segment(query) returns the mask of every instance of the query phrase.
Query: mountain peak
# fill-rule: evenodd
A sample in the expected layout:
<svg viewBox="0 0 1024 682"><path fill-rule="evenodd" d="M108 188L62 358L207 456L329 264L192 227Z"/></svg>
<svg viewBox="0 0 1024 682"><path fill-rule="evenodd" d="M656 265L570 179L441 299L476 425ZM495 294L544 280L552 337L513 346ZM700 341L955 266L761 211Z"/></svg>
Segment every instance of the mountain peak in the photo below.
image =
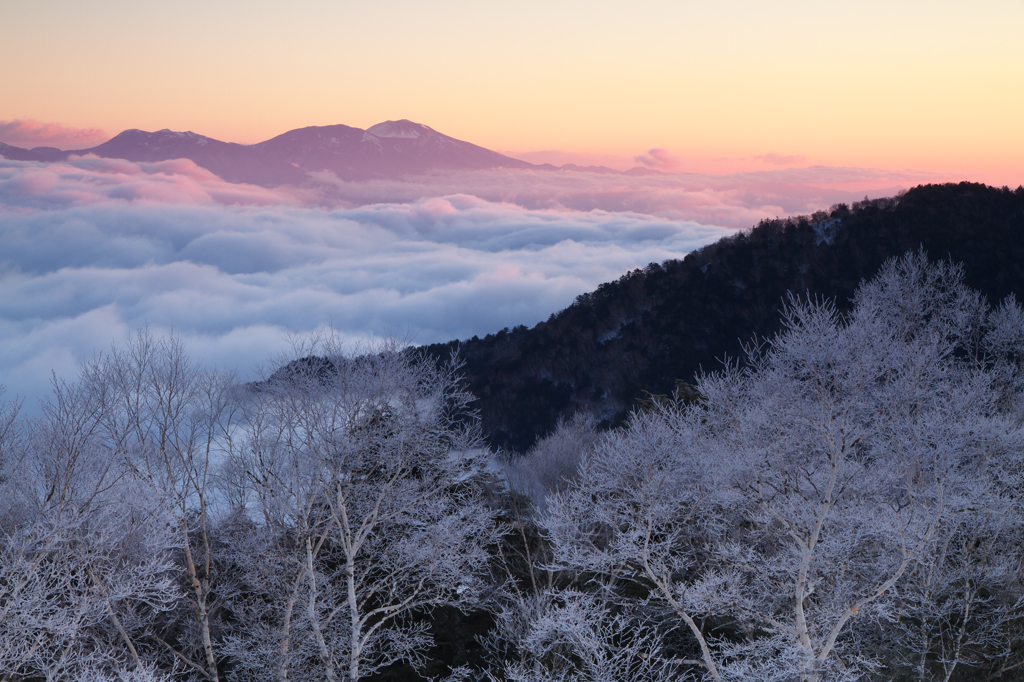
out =
<svg viewBox="0 0 1024 682"><path fill-rule="evenodd" d="M437 132L428 126L410 121L406 119L395 121L386 121L367 128L367 132L379 138L409 138L416 139Z"/></svg>

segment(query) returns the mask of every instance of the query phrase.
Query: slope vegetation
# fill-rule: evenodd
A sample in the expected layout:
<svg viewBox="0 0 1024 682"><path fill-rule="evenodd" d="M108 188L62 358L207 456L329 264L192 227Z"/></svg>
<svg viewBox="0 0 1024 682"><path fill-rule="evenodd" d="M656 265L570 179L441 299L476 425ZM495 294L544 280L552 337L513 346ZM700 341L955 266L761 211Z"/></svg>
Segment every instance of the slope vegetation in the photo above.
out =
<svg viewBox="0 0 1024 682"><path fill-rule="evenodd" d="M574 304L531 329L521 326L478 338L428 346L427 352L441 359L457 348L466 365L468 387L477 397L484 430L491 445L521 451L554 427L558 419L582 410L608 425L619 424L645 392L671 393L676 379L690 381L701 372L720 369L722 356L739 357L752 335L769 336L780 329L780 309L788 292L833 298L845 310L860 279L871 277L886 259L923 248L931 260L949 259L964 264L966 283L996 301L1011 293L1024 294L1024 187L1014 191L968 183L919 186L895 197L835 206L809 216L770 220L676 260L637 269L578 298Z"/></svg>

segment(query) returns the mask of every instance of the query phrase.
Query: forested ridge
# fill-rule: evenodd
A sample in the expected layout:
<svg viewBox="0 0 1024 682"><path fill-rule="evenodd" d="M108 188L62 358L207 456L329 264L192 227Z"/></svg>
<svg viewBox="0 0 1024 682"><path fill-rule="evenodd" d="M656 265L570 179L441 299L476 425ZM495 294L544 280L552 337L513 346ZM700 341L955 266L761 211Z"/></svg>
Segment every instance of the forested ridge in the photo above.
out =
<svg viewBox="0 0 1024 682"><path fill-rule="evenodd" d="M535 428L540 415L551 428L522 454L487 447L476 408L461 358L387 341L352 351L331 335L301 340L258 381L242 383L229 373L203 368L178 339L140 330L126 344L88 362L77 378L57 379L35 418L16 401L0 402L0 681L5 682L205 682L445 680L449 682L973 682L1020 679L1024 673L1024 308L1017 302L1024 193L965 184L917 188L904 195L787 221L771 221L675 263L647 267L582 298L547 326L566 330L573 319L594 364L625 338L646 339L652 360L631 346L621 364L591 370L595 381L627 380L669 395L679 376L693 381L684 391L644 402L619 423L597 400L547 415L535 399L521 424ZM898 239L878 237L885 221L901 224L904 243L928 210L939 227L895 257L884 257ZM734 360L686 375L694 359L671 355L667 340L684 337L713 359L731 351ZM489 338L492 348L536 336L540 327ZM779 280L807 283L768 305ZM863 277L842 259L879 265ZM589 365L565 351L563 371ZM714 329L717 323L737 325L737 341ZM972 205L988 232L967 224ZM639 310L639 323L607 324ZM687 282L686 295L668 295L675 281ZM834 281L826 297L810 284Z"/></svg>
<svg viewBox="0 0 1024 682"><path fill-rule="evenodd" d="M705 247L684 257L636 270L579 297L573 305L530 329L522 326L477 338L427 346L427 352L444 359L456 348L464 361L469 390L476 396L485 435L490 445L524 452L538 437L550 432L558 420L583 410L608 425L620 424L645 392L669 394L678 378L692 383L697 372L717 370L724 356L737 357L751 335L770 336L780 329L780 308L788 292L833 298L840 310L848 310L858 282L873 275L885 260L922 247L932 259L962 263L967 284L998 301L1010 293L1024 294L1024 191L966 183L919 186L895 197L836 206L809 216L763 220L754 228Z"/></svg>

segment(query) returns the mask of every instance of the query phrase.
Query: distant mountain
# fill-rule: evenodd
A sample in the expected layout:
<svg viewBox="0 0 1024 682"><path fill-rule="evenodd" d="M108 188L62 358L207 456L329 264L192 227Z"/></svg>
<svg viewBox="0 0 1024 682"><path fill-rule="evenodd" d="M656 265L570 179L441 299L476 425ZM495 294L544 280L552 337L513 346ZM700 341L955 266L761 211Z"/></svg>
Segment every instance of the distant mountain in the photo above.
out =
<svg viewBox="0 0 1024 682"><path fill-rule="evenodd" d="M125 131L99 146L74 152L76 154L94 154L101 157L123 159L135 162L153 162L179 158L189 159L229 182L246 183L267 186L303 183L307 177L306 171L287 162L262 153L252 146L227 143L191 132L174 132L166 129L151 133L135 129Z"/></svg>
<svg viewBox="0 0 1024 682"><path fill-rule="evenodd" d="M923 247L932 260L949 259L964 265L967 284L983 292L993 304L1012 293L1024 299L1024 187L1013 191L965 183L916 187L897 197L836 206L809 216L763 221L752 230L727 238L678 259L637 269L578 298L573 305L530 329L522 326L477 338L427 346L427 353L445 359L456 348L464 361L468 387L477 397L484 431L491 445L521 451L554 427L557 419L585 410L611 426L621 422L645 392L671 394L676 378L692 382L696 373L721 369L721 357L742 357L742 346L755 336L767 337L780 330L780 310L787 292L829 297L845 310L860 280L872 276L886 259Z"/></svg>
<svg viewBox="0 0 1024 682"><path fill-rule="evenodd" d="M66 158L67 153L59 149L51 147L38 147L31 149L25 149L16 147L0 142L0 156L11 160L26 161L38 161L49 162L61 160Z"/></svg>
<svg viewBox="0 0 1024 682"><path fill-rule="evenodd" d="M310 173L329 171L344 180L399 178L434 171L473 170L496 168L560 170L551 164L535 165L442 134L427 126L403 119L376 124L365 130L344 125L314 126L293 130L266 141L251 145L227 143L191 132L126 130L107 142L92 148L70 151L41 147L29 150L0 143L0 156L15 160L49 162L65 160L72 155L94 154L106 158L117 158L137 162L153 162L181 158L188 159L228 181L266 186L297 185L310 182ZM582 167L568 164L560 168L566 171L607 173L624 173L603 167ZM624 174L659 174L653 170L637 167Z"/></svg>
<svg viewBox="0 0 1024 682"><path fill-rule="evenodd" d="M359 179L400 177L435 170L461 170L495 168L533 168L533 165L442 134L427 126L406 120L382 122L365 130L342 125L300 128L252 146L254 150L270 158L282 160L311 172L330 170L343 179Z"/></svg>

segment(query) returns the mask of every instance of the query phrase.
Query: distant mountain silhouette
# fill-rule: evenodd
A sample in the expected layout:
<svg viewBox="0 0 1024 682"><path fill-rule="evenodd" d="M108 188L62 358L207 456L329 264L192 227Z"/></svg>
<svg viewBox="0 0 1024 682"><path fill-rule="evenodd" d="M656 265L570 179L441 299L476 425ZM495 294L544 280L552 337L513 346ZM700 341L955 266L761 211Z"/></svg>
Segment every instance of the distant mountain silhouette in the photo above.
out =
<svg viewBox="0 0 1024 682"><path fill-rule="evenodd" d="M521 451L554 427L558 419L584 410L609 425L619 424L647 391L670 395L677 379L691 382L700 371L720 370L723 356L741 357L742 344L780 330L780 309L787 292L829 297L845 310L859 282L873 275L885 260L923 247L931 260L949 259L963 264L968 285L985 293L993 304L1012 293L1024 299L1024 187L1013 191L963 183L920 186L896 197L836 206L809 216L763 221L755 228L721 240L679 259L640 268L577 298L573 305L528 330L524 325L478 338L425 347L428 355L445 360L454 349L464 361L468 388L477 396L483 429L491 445Z"/></svg>
<svg viewBox="0 0 1024 682"><path fill-rule="evenodd" d="M101 157L123 159L136 162L153 162L179 158L189 159L229 182L244 183L268 186L303 183L307 176L304 171L287 162L259 152L252 146L223 142L191 132L174 132L166 129L153 133L137 130L127 130L97 147L78 151L74 154L94 154Z"/></svg>
<svg viewBox="0 0 1024 682"><path fill-rule="evenodd" d="M126 130L110 140L93 148L70 151L41 147L29 150L0 143L0 155L13 160L48 162L65 160L71 156L89 154L138 162L153 162L181 158L189 159L227 181L265 186L298 185L310 182L310 173L329 171L344 180L397 178L434 171L472 170L503 168L560 170L551 164L535 165L444 135L425 125L406 120L382 122L365 130L344 125L314 126L293 130L266 141L250 145L223 142L191 132ZM561 170L582 172L623 173L603 167L583 167L567 164ZM647 168L633 168L624 174L659 174Z"/></svg>
<svg viewBox="0 0 1024 682"><path fill-rule="evenodd" d="M56 148L50 147L38 147L31 149L25 149L16 147L0 142L0 156L11 160L24 161L38 161L49 162L62 160L66 157L68 153Z"/></svg>
<svg viewBox="0 0 1024 682"><path fill-rule="evenodd" d="M254 150L268 157L294 164L306 171L333 171L340 179L359 179L400 177L435 170L464 170L502 167L511 168L529 168L533 165L439 133L427 126L405 120L384 122L365 130L342 125L300 128L252 146Z"/></svg>

